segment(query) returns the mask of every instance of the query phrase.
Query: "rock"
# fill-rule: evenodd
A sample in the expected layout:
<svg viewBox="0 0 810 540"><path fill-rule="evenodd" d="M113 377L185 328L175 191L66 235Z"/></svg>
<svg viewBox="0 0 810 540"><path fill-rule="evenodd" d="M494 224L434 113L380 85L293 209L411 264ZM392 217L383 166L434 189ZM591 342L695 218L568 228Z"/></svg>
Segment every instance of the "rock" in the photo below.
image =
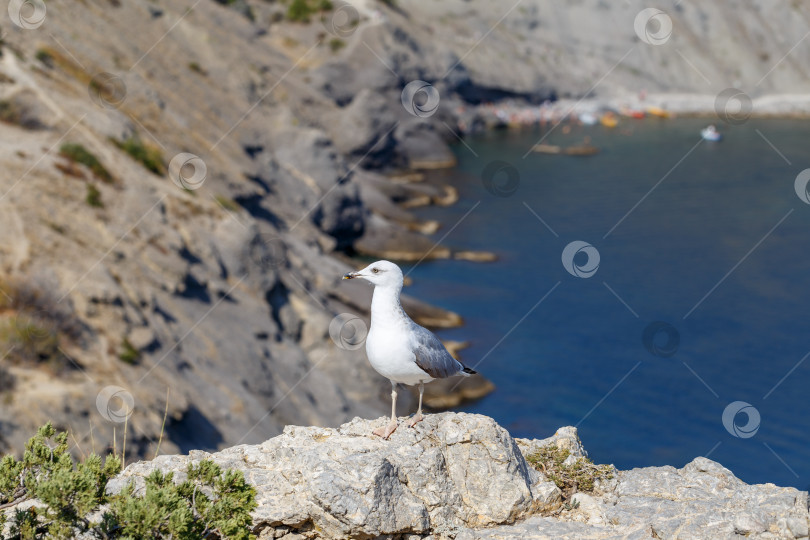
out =
<svg viewBox="0 0 810 540"><path fill-rule="evenodd" d="M387 417L371 420L355 419L337 428L287 426L282 434L259 444L235 446L212 454L194 449L187 455L162 455L151 461L134 462L107 484L107 494L115 494L133 482L136 495L143 495L146 476L156 469L174 473L175 481L184 481L188 465L209 458L224 468L240 470L256 489L258 507L253 511L253 531L260 539L371 538L474 540L494 539L533 540L695 539L746 538L765 540L808 538L808 492L768 484L746 485L720 464L701 457L679 469L667 466L618 471L618 477L591 493L577 492L563 505L559 488L527 463L524 455L546 445L556 445L582 457L585 453L574 427L562 427L551 437L541 440L515 440L490 417L461 413L429 414L412 429L402 423L387 442L370 433L387 422ZM10 517L16 509L42 503L33 499L3 510Z"/></svg>
<svg viewBox="0 0 810 540"><path fill-rule="evenodd" d="M398 125L396 109L392 106L388 97L364 88L355 96L350 105L336 112L334 121L325 122L338 150L349 157L352 162L362 160L365 166L382 166L389 162L396 143L393 135L394 129Z"/></svg>
<svg viewBox="0 0 810 540"><path fill-rule="evenodd" d="M395 136L399 142L398 151L404 158L408 166L412 169L428 169L452 167L457 162L453 153L444 141L435 130L432 123L428 123L417 119L413 119L399 125L395 131ZM445 131L445 135L453 136L449 131ZM441 126L437 129L446 129Z"/></svg>
<svg viewBox="0 0 810 540"><path fill-rule="evenodd" d="M422 235L412 232L401 226L387 221L380 217L372 214L366 223L364 235L355 242L354 247L360 253L369 256L397 261L419 261L427 259L440 259L450 257L451 251L447 248L434 242Z"/></svg>
<svg viewBox="0 0 810 540"><path fill-rule="evenodd" d="M256 487L259 506L254 513L255 530L272 539L271 531L316 529L323 537L338 538L412 534L453 534L458 528L474 528L510 523L538 512L552 512L560 506L560 491L527 463L511 436L489 417L460 413L430 414L412 430L402 424L387 442L371 434L373 429L382 425L387 419L365 420L357 419L336 429L288 426L281 435L258 445L233 447L214 454L195 451L187 456L160 456L153 461L133 463L108 484L108 493L117 493L132 480L142 493L143 478L156 468L175 472L179 481L187 465L208 457L224 467L231 467L244 471L248 481Z"/></svg>
<svg viewBox="0 0 810 540"><path fill-rule="evenodd" d="M553 436L542 440L516 438L515 440L523 454L527 456L536 453L542 446L554 445L559 448L564 450L568 450L571 456L580 457L587 457L587 454L578 435L578 431L575 427L568 426L559 428Z"/></svg>

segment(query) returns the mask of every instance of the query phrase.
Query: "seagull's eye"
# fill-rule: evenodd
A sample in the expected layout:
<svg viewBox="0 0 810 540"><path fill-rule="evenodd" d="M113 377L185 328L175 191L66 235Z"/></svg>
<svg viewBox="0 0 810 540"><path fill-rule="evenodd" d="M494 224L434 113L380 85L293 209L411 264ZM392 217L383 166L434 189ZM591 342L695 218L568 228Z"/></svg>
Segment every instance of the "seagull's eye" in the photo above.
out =
<svg viewBox="0 0 810 540"><path fill-rule="evenodd" d="M381 271L377 268L373 268L371 271L373 272L371 273L377 274Z"/></svg>

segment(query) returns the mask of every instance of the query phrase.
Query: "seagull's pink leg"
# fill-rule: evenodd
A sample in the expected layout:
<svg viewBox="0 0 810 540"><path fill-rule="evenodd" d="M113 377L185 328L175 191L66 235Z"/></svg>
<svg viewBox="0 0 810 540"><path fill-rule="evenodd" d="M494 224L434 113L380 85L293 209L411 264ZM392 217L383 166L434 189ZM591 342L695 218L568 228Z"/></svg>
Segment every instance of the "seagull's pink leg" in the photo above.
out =
<svg viewBox="0 0 810 540"><path fill-rule="evenodd" d="M397 426L396 409L396 398L397 400L396 383L392 382L392 410L391 419L388 425L374 430L372 433L385 439L388 439L392 433L396 430Z"/></svg>
<svg viewBox="0 0 810 540"><path fill-rule="evenodd" d="M423 420L422 409L422 401L424 389L424 383L420 382L419 385L419 404L417 413L414 416L408 423L407 426L413 428L419 421Z"/></svg>

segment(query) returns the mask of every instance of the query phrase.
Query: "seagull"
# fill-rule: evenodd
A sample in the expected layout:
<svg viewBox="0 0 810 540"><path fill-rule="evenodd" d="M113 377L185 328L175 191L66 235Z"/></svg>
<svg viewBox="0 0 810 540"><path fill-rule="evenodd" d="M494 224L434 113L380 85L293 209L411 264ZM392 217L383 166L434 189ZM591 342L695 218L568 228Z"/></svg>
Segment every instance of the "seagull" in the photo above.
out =
<svg viewBox="0 0 810 540"><path fill-rule="evenodd" d="M366 351L370 363L375 370L392 382L392 412L389 424L372 432L387 440L398 426L396 415L397 383L419 386L419 405L417 413L408 424L410 428L423 419L422 410L422 401L425 383L457 375L467 376L478 373L452 357L441 342L433 333L412 321L400 305L400 293L403 286L403 273L396 264L384 260L373 263L359 271L346 273L342 279L362 278L375 286L371 306L371 325L366 340Z"/></svg>

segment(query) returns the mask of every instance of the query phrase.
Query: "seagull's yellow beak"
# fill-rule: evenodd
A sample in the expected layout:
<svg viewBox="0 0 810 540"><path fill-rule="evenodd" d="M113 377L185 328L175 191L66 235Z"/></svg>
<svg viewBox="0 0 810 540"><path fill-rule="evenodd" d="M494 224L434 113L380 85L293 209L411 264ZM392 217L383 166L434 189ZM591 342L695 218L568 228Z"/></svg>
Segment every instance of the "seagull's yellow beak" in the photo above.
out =
<svg viewBox="0 0 810 540"><path fill-rule="evenodd" d="M353 279L357 277L359 277L359 273L355 272L351 272L344 274L342 279L346 280L349 279Z"/></svg>

